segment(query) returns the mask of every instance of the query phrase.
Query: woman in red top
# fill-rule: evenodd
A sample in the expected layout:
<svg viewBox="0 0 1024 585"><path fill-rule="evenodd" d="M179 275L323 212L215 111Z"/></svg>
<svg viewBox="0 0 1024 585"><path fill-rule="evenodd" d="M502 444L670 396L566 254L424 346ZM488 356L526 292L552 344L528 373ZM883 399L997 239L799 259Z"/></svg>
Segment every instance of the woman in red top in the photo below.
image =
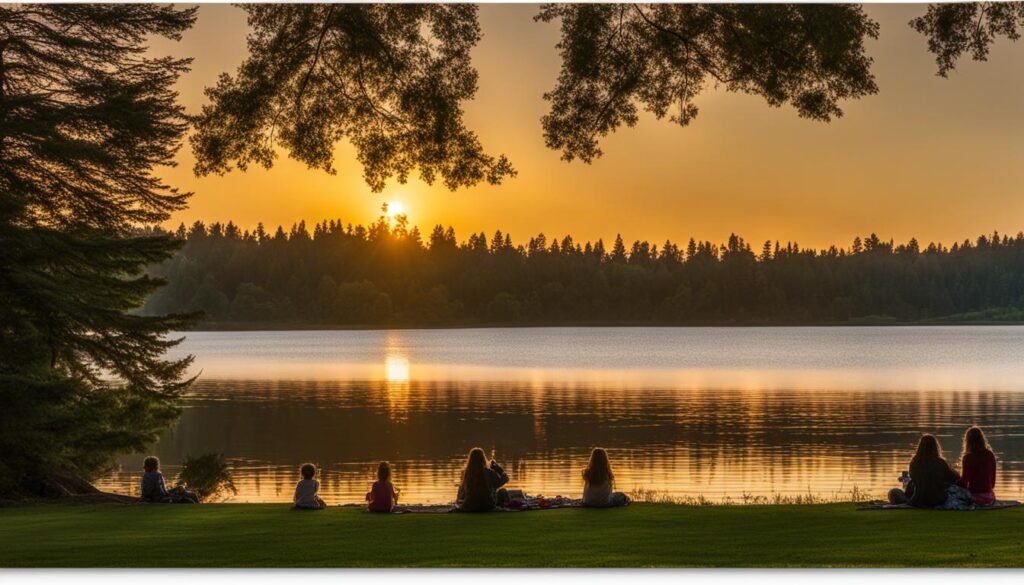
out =
<svg viewBox="0 0 1024 585"><path fill-rule="evenodd" d="M976 426L971 426L965 433L963 441L964 448L961 463L961 479L959 484L971 492L973 504L983 506L992 505L996 500L993 489L996 481L996 459L981 429Z"/></svg>
<svg viewBox="0 0 1024 585"><path fill-rule="evenodd" d="M391 476L391 470L388 462L381 462L378 467L377 475L378 479L372 486L371 491L365 495L368 502L368 511L373 512L389 513L392 512L397 502L398 496L398 491L390 480Z"/></svg>

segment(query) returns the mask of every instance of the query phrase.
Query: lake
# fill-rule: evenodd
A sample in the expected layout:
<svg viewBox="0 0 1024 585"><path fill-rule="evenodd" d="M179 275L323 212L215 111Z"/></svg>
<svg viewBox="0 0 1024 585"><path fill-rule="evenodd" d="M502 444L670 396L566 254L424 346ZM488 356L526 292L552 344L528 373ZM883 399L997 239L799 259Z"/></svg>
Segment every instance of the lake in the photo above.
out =
<svg viewBox="0 0 1024 585"><path fill-rule="evenodd" d="M173 354L193 353L199 380L189 392L182 417L153 447L170 481L184 455L222 451L232 464L239 502L290 502L300 463L311 461L321 467L322 496L330 503L361 502L374 477L377 461L390 460L404 502L441 503L453 500L460 466L469 448L479 445L505 465L515 487L546 495L580 495L580 473L592 446L609 448L618 489L628 492L640 488L675 497L701 496L714 501L759 496L811 494L825 498L847 498L854 489L882 498L905 467L920 432L937 434L951 462L958 461L962 431L972 422L984 427L999 459L998 496L1021 498L1024 477L1024 327L957 326L953 327L520 328L336 331L190 332ZM97 482L100 488L137 495L143 454L122 457L120 469Z"/></svg>

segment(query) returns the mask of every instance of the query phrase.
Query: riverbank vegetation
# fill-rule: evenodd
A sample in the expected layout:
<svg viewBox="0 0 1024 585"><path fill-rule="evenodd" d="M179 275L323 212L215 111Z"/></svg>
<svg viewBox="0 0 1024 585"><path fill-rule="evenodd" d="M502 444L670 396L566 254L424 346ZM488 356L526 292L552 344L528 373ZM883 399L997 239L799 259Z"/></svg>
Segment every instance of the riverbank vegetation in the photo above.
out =
<svg viewBox="0 0 1024 585"><path fill-rule="evenodd" d="M473 234L460 243L453 229L438 225L426 236L399 216L395 222L383 217L369 227L332 220L316 224L311 232L304 223L269 233L261 225L249 232L231 223L181 225L174 235L185 245L175 257L150 269L171 284L149 297L144 312L155 314L201 310L215 327L296 327L674 324L851 324L1020 322L1024 306L1024 233L1010 237L996 233L952 244L884 241L874 234L854 240L849 246L810 250L794 242L765 242L756 248L735 234L722 244L690 240L684 245L669 241L659 245L644 241L578 242L571 236L549 239L543 233L518 244L508 233Z"/></svg>
<svg viewBox="0 0 1024 585"><path fill-rule="evenodd" d="M653 567L1017 567L1024 553L1020 529L1024 516L1023 508L978 512L950 512L913 510L860 512L850 504L787 506L684 506L644 504L609 510L571 509L519 513L371 515L360 508L334 507L318 512L291 511L286 504L122 505L74 505L54 504L0 508L0 567L13 567ZM953 534L971 534L973 538L949 540Z"/></svg>

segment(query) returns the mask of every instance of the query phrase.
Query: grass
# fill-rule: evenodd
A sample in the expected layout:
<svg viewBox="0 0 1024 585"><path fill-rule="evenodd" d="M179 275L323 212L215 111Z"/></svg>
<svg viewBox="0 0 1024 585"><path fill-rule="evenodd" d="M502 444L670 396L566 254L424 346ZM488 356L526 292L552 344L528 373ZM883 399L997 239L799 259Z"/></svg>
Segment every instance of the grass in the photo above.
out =
<svg viewBox="0 0 1024 585"><path fill-rule="evenodd" d="M0 509L0 567L650 567L1018 567L1024 565L1024 508L979 512L952 512L911 510L859 512L848 504L772 506L681 506L665 504L635 504L625 509L566 509L523 513L371 515L357 508L333 508L318 512L291 511L286 505L209 504L200 506L87 504L48 504Z"/></svg>

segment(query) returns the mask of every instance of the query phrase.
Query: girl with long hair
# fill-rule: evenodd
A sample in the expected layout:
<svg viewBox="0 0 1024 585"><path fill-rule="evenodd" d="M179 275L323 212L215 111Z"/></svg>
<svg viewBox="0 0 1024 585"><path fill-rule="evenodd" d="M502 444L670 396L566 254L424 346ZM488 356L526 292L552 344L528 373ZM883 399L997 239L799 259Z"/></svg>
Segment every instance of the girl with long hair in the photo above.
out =
<svg viewBox="0 0 1024 585"><path fill-rule="evenodd" d="M971 426L965 432L963 440L963 453L961 459L961 478L960 485L970 491L972 502L976 505L987 506L995 503L994 487L996 480L996 458L988 443L982 430L976 426Z"/></svg>
<svg viewBox="0 0 1024 585"><path fill-rule="evenodd" d="M582 501L583 505L589 507L606 507L624 505L628 503L628 498L623 492L613 492L614 475L611 468L609 458L605 449L598 447L592 450L589 461L582 474L584 482L583 496Z"/></svg>
<svg viewBox="0 0 1024 585"><path fill-rule="evenodd" d="M498 489L509 481L509 477L493 458L488 464L486 455L481 448L472 448L469 453L462 473L457 498L458 510L466 512L484 512L494 510L498 502Z"/></svg>
<svg viewBox="0 0 1024 585"><path fill-rule="evenodd" d="M947 500L949 486L958 483L959 477L942 456L942 449L936 437L930 434L923 434L920 439L915 454L910 462L909 481L905 493L901 490L895 489L890 492L890 501L897 503L906 502L915 507L932 508L943 505Z"/></svg>

